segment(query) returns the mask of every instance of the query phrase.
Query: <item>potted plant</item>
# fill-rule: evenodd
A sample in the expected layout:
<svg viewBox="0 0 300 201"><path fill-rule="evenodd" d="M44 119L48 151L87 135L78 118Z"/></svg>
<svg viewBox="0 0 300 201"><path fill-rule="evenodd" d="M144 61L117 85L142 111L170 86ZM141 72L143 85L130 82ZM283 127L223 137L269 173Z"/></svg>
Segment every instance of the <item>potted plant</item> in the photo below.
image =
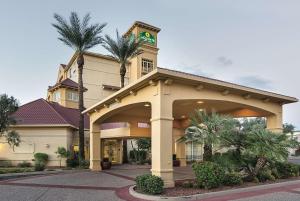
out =
<svg viewBox="0 0 300 201"><path fill-rule="evenodd" d="M181 160L177 159L176 154L173 154L173 167L179 167L180 165L180 161Z"/></svg>
<svg viewBox="0 0 300 201"><path fill-rule="evenodd" d="M108 169L112 168L111 167L111 161L110 163L109 158L103 158L102 163L101 161L101 166L103 170Z"/></svg>

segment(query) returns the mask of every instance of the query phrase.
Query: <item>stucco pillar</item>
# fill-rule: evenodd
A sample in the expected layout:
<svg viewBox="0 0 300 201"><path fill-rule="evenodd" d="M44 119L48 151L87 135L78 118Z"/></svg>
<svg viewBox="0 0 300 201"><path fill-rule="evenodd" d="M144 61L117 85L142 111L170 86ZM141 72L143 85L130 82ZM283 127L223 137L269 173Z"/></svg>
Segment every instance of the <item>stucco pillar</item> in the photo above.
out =
<svg viewBox="0 0 300 201"><path fill-rule="evenodd" d="M283 126L282 117L282 113L277 114L271 115L266 117L267 121L266 120L267 125L267 129L272 131L275 132L282 132Z"/></svg>
<svg viewBox="0 0 300 201"><path fill-rule="evenodd" d="M96 123L92 122L90 124L90 169L94 171L101 171L102 169L100 164L101 162L100 148L101 144L100 133L100 125Z"/></svg>
<svg viewBox="0 0 300 201"><path fill-rule="evenodd" d="M160 81L157 86L157 94L154 95L154 100L151 104L152 113L151 124L151 139L152 147L151 145L152 155L152 168L151 170L152 174L158 176L162 178L164 182L164 187L174 187L173 169L172 152L173 141L172 136L173 121L172 108L172 101L169 100L169 96L163 93L163 83Z"/></svg>

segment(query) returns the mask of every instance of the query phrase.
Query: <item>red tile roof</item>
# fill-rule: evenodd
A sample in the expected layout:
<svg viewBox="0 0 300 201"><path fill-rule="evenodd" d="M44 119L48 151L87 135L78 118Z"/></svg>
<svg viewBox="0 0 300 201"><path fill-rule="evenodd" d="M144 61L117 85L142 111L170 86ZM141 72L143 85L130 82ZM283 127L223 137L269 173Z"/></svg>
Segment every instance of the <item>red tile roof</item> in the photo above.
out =
<svg viewBox="0 0 300 201"><path fill-rule="evenodd" d="M68 78L61 81L62 82L57 83L53 86L49 86L48 90L50 90L50 91L54 89L62 87L71 88L77 90L78 90L78 83L77 83L72 80ZM85 89L84 87L84 91L87 91L86 87Z"/></svg>
<svg viewBox="0 0 300 201"><path fill-rule="evenodd" d="M12 116L17 120L17 125L70 125L74 127L78 128L79 116L79 110L77 109L67 108L62 106L57 103L47 101L43 99L38 99L36 100L21 106ZM85 115L85 128L89 130L89 119L87 115Z"/></svg>

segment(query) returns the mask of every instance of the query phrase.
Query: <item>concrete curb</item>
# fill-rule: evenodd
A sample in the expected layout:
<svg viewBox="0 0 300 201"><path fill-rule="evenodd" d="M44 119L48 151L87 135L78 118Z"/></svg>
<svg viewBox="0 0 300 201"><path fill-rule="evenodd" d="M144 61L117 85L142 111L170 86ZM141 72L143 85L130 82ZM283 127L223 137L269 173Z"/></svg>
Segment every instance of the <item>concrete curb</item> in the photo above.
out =
<svg viewBox="0 0 300 201"><path fill-rule="evenodd" d="M196 200L214 197L219 196L223 196L235 193L241 193L254 191L259 190L265 190L278 187L284 187L295 184L300 184L300 180L296 180L294 181L290 181L282 182L271 184L265 184L256 186L239 188L230 190L219 191L217 192L211 192L202 194L198 194L187 196L171 197L159 196L155 196L143 194L136 192L134 189L135 186L131 186L129 189L129 193L134 197L141 199L147 200L158 201L163 201L167 200L172 201L185 201Z"/></svg>

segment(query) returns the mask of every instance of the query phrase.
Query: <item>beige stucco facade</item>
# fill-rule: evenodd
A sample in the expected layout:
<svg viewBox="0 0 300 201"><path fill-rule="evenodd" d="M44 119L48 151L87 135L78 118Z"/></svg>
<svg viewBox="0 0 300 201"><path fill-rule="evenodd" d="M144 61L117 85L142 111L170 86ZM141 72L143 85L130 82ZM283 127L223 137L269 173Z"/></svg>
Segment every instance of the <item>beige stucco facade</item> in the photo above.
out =
<svg viewBox="0 0 300 201"><path fill-rule="evenodd" d="M10 165L14 166L24 161L34 163L34 154L38 152L44 153L48 154L49 160L46 166L60 166L59 159L55 153L58 147L64 147L69 150L73 144L74 136L75 136L74 129L64 126L51 126L53 127L45 126L28 126L24 127L14 127L14 130L19 133L21 140L20 146L12 148L6 143L0 144L0 163L5 161L9 161ZM63 167L65 164L65 159L62 162Z"/></svg>

